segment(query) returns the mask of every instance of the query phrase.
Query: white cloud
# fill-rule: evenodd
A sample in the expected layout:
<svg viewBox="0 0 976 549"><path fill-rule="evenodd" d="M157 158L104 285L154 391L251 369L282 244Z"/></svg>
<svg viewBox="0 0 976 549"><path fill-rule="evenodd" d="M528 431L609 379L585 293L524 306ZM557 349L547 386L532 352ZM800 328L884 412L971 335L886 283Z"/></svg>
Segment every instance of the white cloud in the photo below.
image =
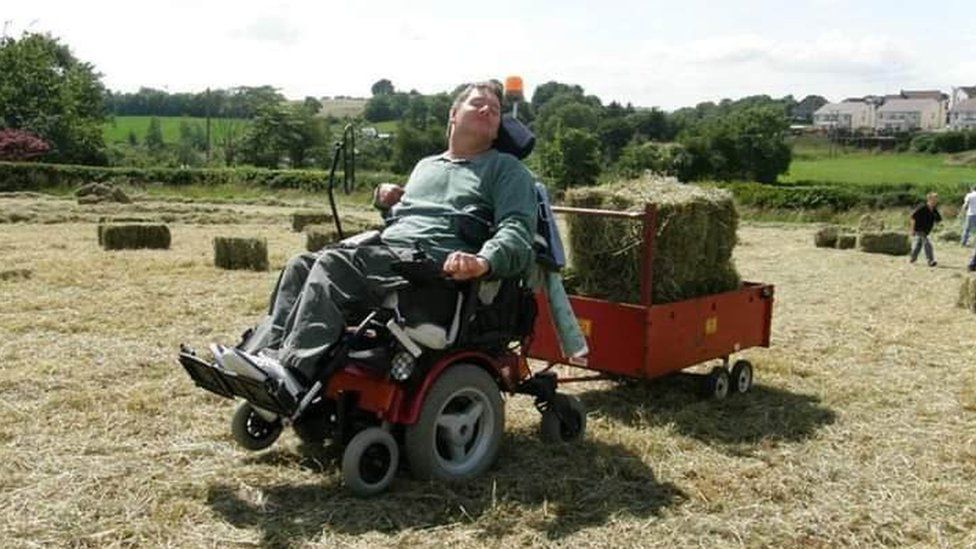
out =
<svg viewBox="0 0 976 549"><path fill-rule="evenodd" d="M261 42L270 42L285 45L292 45L298 42L300 37L300 31L285 18L278 16L264 16L253 20L245 27L232 32L233 36L240 38L249 39Z"/></svg>

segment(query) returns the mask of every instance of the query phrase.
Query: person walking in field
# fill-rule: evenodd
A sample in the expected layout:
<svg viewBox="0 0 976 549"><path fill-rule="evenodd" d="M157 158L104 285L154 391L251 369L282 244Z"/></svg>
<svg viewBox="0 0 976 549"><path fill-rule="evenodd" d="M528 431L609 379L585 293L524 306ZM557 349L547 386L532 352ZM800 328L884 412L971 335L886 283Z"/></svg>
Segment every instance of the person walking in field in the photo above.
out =
<svg viewBox="0 0 976 549"><path fill-rule="evenodd" d="M964 225L960 243L964 246L968 245L968 241L970 234L976 230L976 184L971 186L969 193L965 195L962 208L961 210L964 216Z"/></svg>
<svg viewBox="0 0 976 549"><path fill-rule="evenodd" d="M935 224L941 222L942 218L937 208L938 196L936 192L931 192L926 195L926 203L915 209L910 216L910 233L914 240L909 263L914 263L923 248L929 266L933 267L937 265L934 255L934 251L929 236Z"/></svg>

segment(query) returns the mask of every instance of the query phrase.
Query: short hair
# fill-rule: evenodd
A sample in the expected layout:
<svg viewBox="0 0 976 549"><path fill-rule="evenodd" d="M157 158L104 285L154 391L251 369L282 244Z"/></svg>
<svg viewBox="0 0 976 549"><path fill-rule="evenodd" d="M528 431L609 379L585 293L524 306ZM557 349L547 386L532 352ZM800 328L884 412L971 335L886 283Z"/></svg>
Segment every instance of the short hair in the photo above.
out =
<svg viewBox="0 0 976 549"><path fill-rule="evenodd" d="M930 192L926 194L926 199L936 198L938 197L938 193L936 192Z"/></svg>
<svg viewBox="0 0 976 549"><path fill-rule="evenodd" d="M492 80L488 80L464 84L456 94L452 103L451 109L456 109L470 96L472 92L476 90L495 95L501 105L502 99L502 87L499 82Z"/></svg>

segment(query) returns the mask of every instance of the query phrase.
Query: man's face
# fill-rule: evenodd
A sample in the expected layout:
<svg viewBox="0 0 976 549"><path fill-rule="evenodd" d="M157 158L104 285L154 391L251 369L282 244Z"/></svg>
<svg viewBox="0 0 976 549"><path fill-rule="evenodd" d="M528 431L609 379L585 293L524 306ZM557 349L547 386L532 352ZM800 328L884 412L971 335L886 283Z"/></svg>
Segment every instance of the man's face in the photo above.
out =
<svg viewBox="0 0 976 549"><path fill-rule="evenodd" d="M927 203L930 208L934 208L937 205L938 201L938 197L936 196L929 196L927 199Z"/></svg>
<svg viewBox="0 0 976 549"><path fill-rule="evenodd" d="M454 126L453 131L483 139L488 146L494 141L497 136L500 122L500 102L494 94L478 89L474 89L461 105L451 113L450 120Z"/></svg>

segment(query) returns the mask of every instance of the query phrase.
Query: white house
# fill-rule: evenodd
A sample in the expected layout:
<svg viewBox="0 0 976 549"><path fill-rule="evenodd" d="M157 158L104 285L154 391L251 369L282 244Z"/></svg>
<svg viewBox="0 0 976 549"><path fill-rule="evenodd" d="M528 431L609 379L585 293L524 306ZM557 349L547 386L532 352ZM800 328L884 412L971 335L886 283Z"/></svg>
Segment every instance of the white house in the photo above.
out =
<svg viewBox="0 0 976 549"><path fill-rule="evenodd" d="M878 108L876 116L876 129L880 131L897 131L930 130L945 128L945 113L943 102L934 98L918 99L899 99L893 98L886 100L884 104Z"/></svg>
<svg viewBox="0 0 976 549"><path fill-rule="evenodd" d="M952 130L970 129L976 129L976 98L966 99L956 102L950 112L949 117L949 125Z"/></svg>
<svg viewBox="0 0 976 549"><path fill-rule="evenodd" d="M962 86L958 87L953 87L950 97L950 112L958 103L971 99L976 99L976 86Z"/></svg>
<svg viewBox="0 0 976 549"><path fill-rule="evenodd" d="M813 121L814 127L822 129L842 129L850 131L865 129L873 129L875 125L875 106L869 103L861 101L846 101L839 103L829 103L816 110L813 115Z"/></svg>

